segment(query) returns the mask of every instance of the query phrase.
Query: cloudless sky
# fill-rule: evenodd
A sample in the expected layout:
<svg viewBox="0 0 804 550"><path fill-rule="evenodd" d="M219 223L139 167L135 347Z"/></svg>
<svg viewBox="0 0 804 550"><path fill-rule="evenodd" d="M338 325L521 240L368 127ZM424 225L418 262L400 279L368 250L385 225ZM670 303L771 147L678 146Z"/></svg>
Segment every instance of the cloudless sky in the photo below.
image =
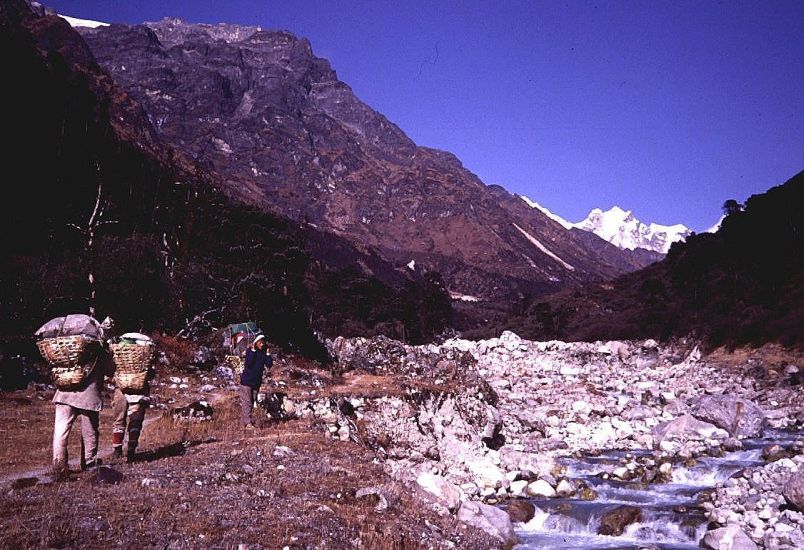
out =
<svg viewBox="0 0 804 550"><path fill-rule="evenodd" d="M681 223L701 232L718 220L725 199L742 200L782 183L804 168L804 2L798 0L563 2L552 1L298 0L275 1L57 0L46 3L65 15L108 22L138 23L175 15L190 22L226 22L288 30L311 41L315 55L329 59L339 78L351 86L358 97L393 121L418 144L451 151L487 184L496 183L534 200L570 221L581 221L592 208L619 205L646 222Z"/></svg>

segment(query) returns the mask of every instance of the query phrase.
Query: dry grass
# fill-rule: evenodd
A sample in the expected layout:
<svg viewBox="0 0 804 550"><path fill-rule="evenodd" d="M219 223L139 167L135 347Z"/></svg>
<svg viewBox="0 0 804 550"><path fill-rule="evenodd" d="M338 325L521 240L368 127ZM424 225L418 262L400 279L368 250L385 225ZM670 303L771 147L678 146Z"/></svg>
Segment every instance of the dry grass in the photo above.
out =
<svg viewBox="0 0 804 550"><path fill-rule="evenodd" d="M757 348L738 348L731 350L723 347L715 349L707 355L707 360L730 366L744 366L751 362L759 363L771 368L777 368L789 364L804 367L804 352L784 347L778 344L766 344Z"/></svg>
<svg viewBox="0 0 804 550"><path fill-rule="evenodd" d="M348 548L400 550L449 547L445 541L453 541L458 548L494 548L496 543L483 533L460 524L451 516L442 517L429 510L405 487L392 481L371 451L355 443L332 440L321 426L308 420L273 421L266 417L258 420L259 430L244 433L238 422L239 412L236 393L222 391L211 401L216 413L210 422L178 423L168 415L149 409L140 447L142 460L132 464L112 464L125 477L119 485L93 485L92 472L73 473L66 482L31 486L29 482L9 483L0 495L0 547L28 548L53 547L170 547L179 548L202 547L234 548L243 543L252 548ZM17 453L5 447L0 456L19 472L49 464L53 406L29 391L0 397L0 420ZM377 486L388 501L388 510L376 510L377 496L356 497L358 489ZM381 389L385 381L357 377L351 381L359 389ZM108 451L111 421L108 409L102 419L102 449ZM341 391L335 379L329 379L331 390ZM2 473L13 473L7 466Z"/></svg>

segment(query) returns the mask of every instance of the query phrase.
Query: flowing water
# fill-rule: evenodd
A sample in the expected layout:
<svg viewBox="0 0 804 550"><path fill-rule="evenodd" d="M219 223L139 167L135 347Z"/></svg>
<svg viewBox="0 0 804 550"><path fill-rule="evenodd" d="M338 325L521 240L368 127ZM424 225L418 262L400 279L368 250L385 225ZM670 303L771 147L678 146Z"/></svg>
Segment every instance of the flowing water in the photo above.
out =
<svg viewBox="0 0 804 550"><path fill-rule="evenodd" d="M561 459L566 468L565 477L584 481L597 492L598 498L592 502L574 498L530 499L537 509L534 518L526 524L517 524L518 550L534 549L619 549L656 548L664 550L699 549L699 543L706 531L708 522L703 511L698 505L700 492L715 487L743 468L764 464L761 455L763 446L775 443L787 448L801 435L769 431L762 438L743 440L744 449L717 457L702 457L691 467L675 464L669 482L650 484L601 479L597 475L621 464L626 452L614 451L591 457ZM641 510L641 520L626 527L621 536L598 535L601 519L605 514L623 505L635 506ZM630 456L651 455L651 451L629 451Z"/></svg>

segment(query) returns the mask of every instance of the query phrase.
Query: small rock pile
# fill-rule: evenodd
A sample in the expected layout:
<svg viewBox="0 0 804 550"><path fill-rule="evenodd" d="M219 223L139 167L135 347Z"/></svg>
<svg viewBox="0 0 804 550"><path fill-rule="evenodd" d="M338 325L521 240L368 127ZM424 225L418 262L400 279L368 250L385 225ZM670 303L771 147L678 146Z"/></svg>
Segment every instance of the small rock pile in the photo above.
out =
<svg viewBox="0 0 804 550"><path fill-rule="evenodd" d="M756 543L769 550L778 550L792 548L804 548L804 508L800 507L804 502L800 502L796 505L787 501L785 494L795 490L790 482L797 472L804 472L804 440L796 447L798 454L790 458L786 458L755 468L747 469L730 479L715 491L712 502L702 503L711 520L723 525L736 525ZM799 485L804 489L804 475L800 475Z"/></svg>

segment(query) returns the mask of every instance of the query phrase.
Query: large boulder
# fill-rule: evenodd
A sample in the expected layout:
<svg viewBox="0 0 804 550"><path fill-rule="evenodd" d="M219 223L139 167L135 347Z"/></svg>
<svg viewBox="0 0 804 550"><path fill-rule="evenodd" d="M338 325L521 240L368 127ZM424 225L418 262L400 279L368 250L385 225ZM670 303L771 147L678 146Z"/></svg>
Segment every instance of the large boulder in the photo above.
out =
<svg viewBox="0 0 804 550"><path fill-rule="evenodd" d="M673 420L658 424L653 430L654 444L658 446L662 441L670 440L691 441L700 441L708 439L725 439L729 436L727 432L710 423L701 421L690 415L684 415Z"/></svg>
<svg viewBox="0 0 804 550"><path fill-rule="evenodd" d="M804 511L804 467L800 467L791 477L784 486L783 493L785 498L790 505L795 507L800 511Z"/></svg>
<svg viewBox="0 0 804 550"><path fill-rule="evenodd" d="M517 543L517 538L514 531L513 525L507 512L495 507L474 501L466 501L461 506L458 513L458 519L467 524L473 526L482 530L501 541L505 547L510 547Z"/></svg>
<svg viewBox="0 0 804 550"><path fill-rule="evenodd" d="M755 403L738 397L722 395L701 397L692 407L692 413L696 418L715 425L729 432L732 436L740 438L761 436L765 421L764 413Z"/></svg>
<svg viewBox="0 0 804 550"><path fill-rule="evenodd" d="M526 489L526 493L531 496L538 497L553 498L556 494L555 490L547 481L540 479L529 484Z"/></svg>
<svg viewBox="0 0 804 550"><path fill-rule="evenodd" d="M628 525L642 520L642 510L638 507L627 505L623 505L613 509L604 514L600 522L598 529L598 534L612 536L620 536Z"/></svg>
<svg viewBox="0 0 804 550"><path fill-rule="evenodd" d="M701 545L704 548L715 550L758 550L758 546L744 533L738 525L727 525L725 527L708 531L703 538Z"/></svg>
<svg viewBox="0 0 804 550"><path fill-rule="evenodd" d="M416 480L417 484L426 492L434 497L438 501L452 511L456 510L460 504L461 498L461 493L460 489L442 477L428 472L424 472L419 475Z"/></svg>

